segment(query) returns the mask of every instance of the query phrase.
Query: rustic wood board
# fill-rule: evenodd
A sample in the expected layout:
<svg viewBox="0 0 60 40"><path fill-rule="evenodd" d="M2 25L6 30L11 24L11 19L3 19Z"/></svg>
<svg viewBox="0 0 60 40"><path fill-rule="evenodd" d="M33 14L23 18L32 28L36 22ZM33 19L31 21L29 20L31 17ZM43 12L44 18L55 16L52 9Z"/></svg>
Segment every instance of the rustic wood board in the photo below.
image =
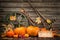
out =
<svg viewBox="0 0 60 40"><path fill-rule="evenodd" d="M28 38L2 38L2 40L55 40L55 38L40 38L34 37L30 37Z"/></svg>
<svg viewBox="0 0 60 40"><path fill-rule="evenodd" d="M41 12L42 15L47 18L52 19L56 19L56 21L53 26L54 31L55 30L58 30L57 33L60 33L60 0L31 0L31 4L40 12ZM20 12L20 8L24 8L25 10L25 12L26 10L29 15L30 17L31 15L31 18L35 20L36 16L37 17L34 11L33 9L32 11L32 9L29 5L27 1L28 0L0 0L0 19L5 15L11 13L16 12ZM0 20L0 24L2 23Z"/></svg>

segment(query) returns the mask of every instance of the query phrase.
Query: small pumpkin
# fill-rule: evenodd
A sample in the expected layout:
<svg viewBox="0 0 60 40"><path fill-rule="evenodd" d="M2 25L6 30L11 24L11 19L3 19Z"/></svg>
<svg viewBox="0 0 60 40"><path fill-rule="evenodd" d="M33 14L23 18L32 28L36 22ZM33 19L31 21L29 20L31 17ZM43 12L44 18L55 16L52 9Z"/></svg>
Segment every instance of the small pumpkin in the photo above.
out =
<svg viewBox="0 0 60 40"><path fill-rule="evenodd" d="M26 32L26 28L24 27L19 27L14 29L14 33L20 35L24 35Z"/></svg>
<svg viewBox="0 0 60 40"><path fill-rule="evenodd" d="M25 34L24 37L29 37L29 34Z"/></svg>
<svg viewBox="0 0 60 40"><path fill-rule="evenodd" d="M41 31L47 31L47 29L45 28L41 28Z"/></svg>
<svg viewBox="0 0 60 40"><path fill-rule="evenodd" d="M24 37L29 37L29 34L25 34Z"/></svg>
<svg viewBox="0 0 60 40"><path fill-rule="evenodd" d="M13 30L10 30L6 32L6 36L11 37L15 34L14 33Z"/></svg>
<svg viewBox="0 0 60 40"><path fill-rule="evenodd" d="M27 29L27 33L31 36L37 36L39 29L40 31L39 27L31 26L30 25Z"/></svg>
<svg viewBox="0 0 60 40"><path fill-rule="evenodd" d="M15 38L18 38L18 35L17 34L12 36Z"/></svg>

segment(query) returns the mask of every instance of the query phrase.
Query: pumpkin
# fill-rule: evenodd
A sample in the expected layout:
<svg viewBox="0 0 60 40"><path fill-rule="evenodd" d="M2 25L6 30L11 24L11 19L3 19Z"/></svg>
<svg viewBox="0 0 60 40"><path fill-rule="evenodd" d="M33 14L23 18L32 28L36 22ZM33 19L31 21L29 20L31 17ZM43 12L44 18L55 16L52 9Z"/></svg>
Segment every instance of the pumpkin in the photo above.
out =
<svg viewBox="0 0 60 40"><path fill-rule="evenodd" d="M13 35L14 38L18 38L18 35Z"/></svg>
<svg viewBox="0 0 60 40"><path fill-rule="evenodd" d="M34 32L35 30L34 34L35 32L34 36L37 36L39 31L40 31L40 28L38 27L34 27Z"/></svg>
<svg viewBox="0 0 60 40"><path fill-rule="evenodd" d="M47 29L45 28L41 28L41 31L47 31Z"/></svg>
<svg viewBox="0 0 60 40"><path fill-rule="evenodd" d="M26 28L24 27L19 27L14 29L14 33L20 35L24 35L26 32Z"/></svg>
<svg viewBox="0 0 60 40"><path fill-rule="evenodd" d="M38 27L33 26L29 26L27 29L27 33L31 36L37 36L39 29Z"/></svg>
<svg viewBox="0 0 60 40"><path fill-rule="evenodd" d="M13 30L10 30L6 32L6 36L11 37L15 34L14 33Z"/></svg>
<svg viewBox="0 0 60 40"><path fill-rule="evenodd" d="M15 21L16 20L16 16L10 16L10 20L14 20Z"/></svg>
<svg viewBox="0 0 60 40"><path fill-rule="evenodd" d="M29 37L29 34L25 34L24 37Z"/></svg>

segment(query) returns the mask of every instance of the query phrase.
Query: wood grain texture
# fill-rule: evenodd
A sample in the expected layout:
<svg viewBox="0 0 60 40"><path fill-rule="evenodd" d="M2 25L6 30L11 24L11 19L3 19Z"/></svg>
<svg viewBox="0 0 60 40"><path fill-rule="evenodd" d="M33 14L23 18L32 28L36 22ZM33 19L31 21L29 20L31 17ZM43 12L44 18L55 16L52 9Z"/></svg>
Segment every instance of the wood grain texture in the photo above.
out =
<svg viewBox="0 0 60 40"><path fill-rule="evenodd" d="M58 0L31 0L31 3L34 7L35 8L40 12L41 12L42 15L47 18L52 19L56 19L56 21L53 26L54 30L60 30L60 1ZM20 13L20 9L22 8L26 9L24 10L27 11L27 12L31 18L31 19L35 20L36 17L38 17L34 11L33 9L32 11L32 9L28 3L27 0L22 1L24 0L0 0L0 19L7 14L8 14L16 12ZM60 32L59 31L59 33L60 33Z"/></svg>
<svg viewBox="0 0 60 40"><path fill-rule="evenodd" d="M55 38L41 38L33 37L35 38L30 37L28 38L2 38L2 40L55 40Z"/></svg>

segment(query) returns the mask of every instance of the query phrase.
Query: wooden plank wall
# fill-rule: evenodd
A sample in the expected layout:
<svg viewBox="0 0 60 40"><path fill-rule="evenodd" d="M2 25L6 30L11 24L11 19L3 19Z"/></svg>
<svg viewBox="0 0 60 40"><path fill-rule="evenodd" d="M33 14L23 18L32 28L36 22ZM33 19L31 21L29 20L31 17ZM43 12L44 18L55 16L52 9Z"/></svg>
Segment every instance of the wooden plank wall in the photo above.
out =
<svg viewBox="0 0 60 40"><path fill-rule="evenodd" d="M56 22L54 24L53 26L55 27L53 27L55 31L56 30L60 30L60 1L58 0L31 0L31 4L39 11L40 11L43 16L50 19L56 19ZM27 13L29 14L29 17L30 15L32 19L35 19L37 17L34 11L33 9L32 11L32 9L28 3L27 0L0 0L0 20L2 17L3 16L10 13L16 12L20 12L21 7L22 8L26 9L24 10L28 12Z"/></svg>

